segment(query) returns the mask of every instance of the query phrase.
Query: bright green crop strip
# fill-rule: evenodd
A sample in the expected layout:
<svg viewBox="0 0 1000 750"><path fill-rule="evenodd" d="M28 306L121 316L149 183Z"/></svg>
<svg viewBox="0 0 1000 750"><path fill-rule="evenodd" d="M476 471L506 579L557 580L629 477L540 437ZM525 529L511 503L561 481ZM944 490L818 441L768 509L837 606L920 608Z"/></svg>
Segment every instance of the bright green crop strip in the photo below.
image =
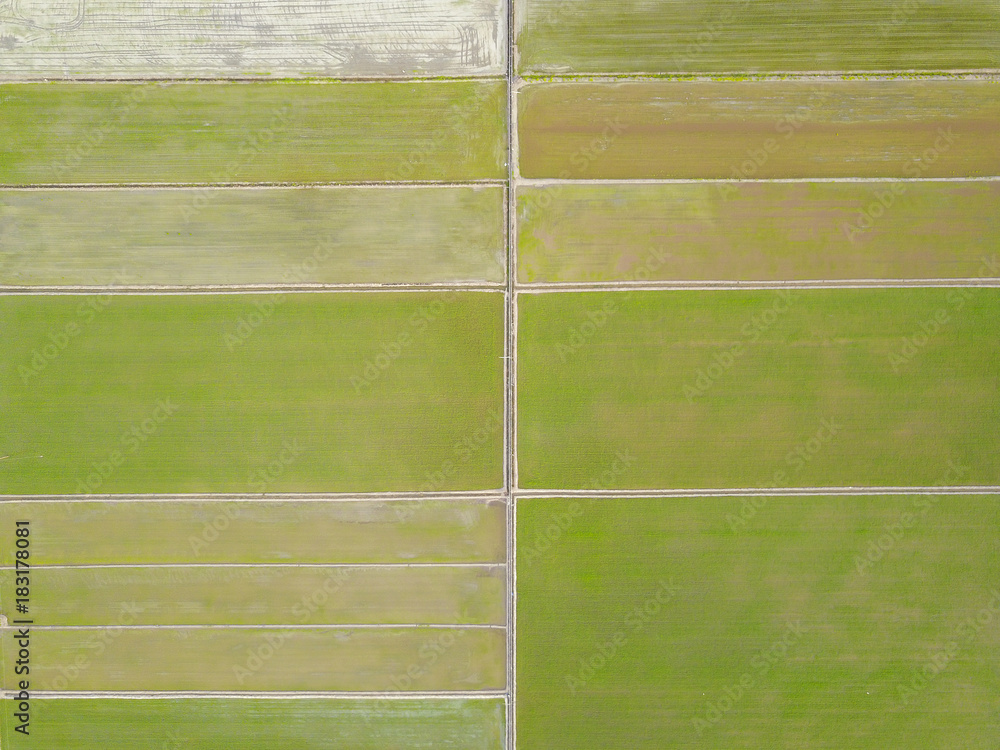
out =
<svg viewBox="0 0 1000 750"><path fill-rule="evenodd" d="M505 176L505 84L500 81L437 81L433 82L200 84L12 84L0 86L0 184L97 183L197 183L458 180L496 179ZM210 204L214 197L207 191L192 205L197 208Z"/></svg>
<svg viewBox="0 0 1000 750"><path fill-rule="evenodd" d="M480 490L500 487L502 466L502 382L503 296L497 292L381 293L142 296L23 296L0 299L0 329L5 355L0 366L0 417L10 458L0 468L2 493L241 492L245 493L404 490Z"/></svg>
<svg viewBox="0 0 1000 750"><path fill-rule="evenodd" d="M986 288L926 288L733 291L657 291L521 294L518 301L518 475L521 488L710 488L998 484L1000 480L1000 403L997 378L1000 359L1000 292ZM953 460L965 467L961 474L948 469Z"/></svg>
<svg viewBox="0 0 1000 750"><path fill-rule="evenodd" d="M29 737L6 731L1 741L8 750L33 750L40 746L65 750L105 750L112 746L119 750L229 750L238 747L272 750L325 748L331 750L382 750L405 747L411 750L502 750L504 738L504 706L501 700L467 700L255 699L194 699L150 700L106 699L43 699L32 701L35 708ZM10 713L10 701L4 701L4 710Z"/></svg>
<svg viewBox="0 0 1000 750"><path fill-rule="evenodd" d="M519 18L517 39L520 71L525 74L581 73L749 72L754 71L892 71L996 68L1000 62L1000 10L990 0L942 0L935 2L884 0L706 0L699 3L642 1L613 4L602 0L514 0Z"/></svg>

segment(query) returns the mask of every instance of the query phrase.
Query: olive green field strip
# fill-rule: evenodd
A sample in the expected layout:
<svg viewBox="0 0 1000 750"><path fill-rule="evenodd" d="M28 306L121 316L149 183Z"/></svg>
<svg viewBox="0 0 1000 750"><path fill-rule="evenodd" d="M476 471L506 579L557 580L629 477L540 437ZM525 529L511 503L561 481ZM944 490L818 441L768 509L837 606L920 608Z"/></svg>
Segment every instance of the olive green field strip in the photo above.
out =
<svg viewBox="0 0 1000 750"><path fill-rule="evenodd" d="M12 527L18 519L31 519L31 549L35 566L228 564L251 565L322 565L504 563L506 506L502 500L447 500L430 497L418 500L258 501L160 501L68 502L23 500L0 502L0 522ZM14 568L14 550L5 544L1 565ZM252 568L240 574L251 575Z"/></svg>
<svg viewBox="0 0 1000 750"><path fill-rule="evenodd" d="M719 750L733 747L878 749L891 748L991 747L999 731L1000 677L995 667L1000 654L1000 496L790 497L786 498L605 498L519 500L517 506L517 747L521 750L576 750L582 747L649 749L665 746Z"/></svg>
<svg viewBox="0 0 1000 750"><path fill-rule="evenodd" d="M517 440L518 488L558 492L560 488L591 491L655 489L1000 486L1000 401L997 388L1000 359L1000 290L991 288L908 288L745 291L620 291L518 295Z"/></svg>
<svg viewBox="0 0 1000 750"><path fill-rule="evenodd" d="M501 293L448 291L247 295L11 295L0 297L0 335L5 356L0 364L0 426L5 437L5 458L0 463L0 494L278 493L283 492L473 491L499 489L503 483L503 375L504 297Z"/></svg>
<svg viewBox="0 0 1000 750"><path fill-rule="evenodd" d="M1000 67L1000 7L988 0L946 0L932 3L914 2L844 0L804 3L794 0L709 0L697 3L663 2L608 3L603 0L514 0L518 71L525 75L609 73L619 74L840 71L936 71L954 69L995 69Z"/></svg>
<svg viewBox="0 0 1000 750"><path fill-rule="evenodd" d="M47 83L0 85L0 185L76 184L195 183L199 184L454 181L502 180L506 171L506 83L501 80L466 81L274 83L195 83L97 84ZM195 214L215 199L208 189L190 205Z"/></svg>
<svg viewBox="0 0 1000 750"><path fill-rule="evenodd" d="M518 283L589 283L665 281L732 281L954 279L1000 276L1000 261L992 268L983 263L1000 248L1000 182L950 182L911 180L888 184L851 182L626 184L524 186L517 190Z"/></svg>
<svg viewBox="0 0 1000 750"><path fill-rule="evenodd" d="M212 626L293 625L504 625L506 572L502 566L408 567L398 565L373 567L130 567L52 569L40 566L32 569L31 617L38 626L90 626L201 625ZM0 598L11 603L15 597L15 571L0 571Z"/></svg>
<svg viewBox="0 0 1000 750"><path fill-rule="evenodd" d="M503 629L418 627L342 628L120 628L52 629L32 627L32 685L43 691L99 691L382 692L473 691L504 690L506 634ZM13 638L4 638L5 689L16 689L15 660L17 644Z"/></svg>
<svg viewBox="0 0 1000 750"><path fill-rule="evenodd" d="M522 177L570 179L715 179L993 177L1000 175L1000 81L963 79L947 80L636 81L611 83L568 82L524 85L517 91L519 167Z"/></svg>
<svg viewBox="0 0 1000 750"><path fill-rule="evenodd" d="M506 267L504 197L501 187L418 187L276 188L219 190L207 195L200 189L16 190L0 191L0 220L4 227L0 249L0 285L47 286L207 285L420 284L449 282L502 284Z"/></svg>
<svg viewBox="0 0 1000 750"><path fill-rule="evenodd" d="M35 750L40 747L68 750L106 750L112 737L116 746L137 750L216 750L220 748L253 747L259 750L288 750L292 748L325 748L331 750L442 750L504 750L504 702L500 699L330 699L213 698L154 700L74 698L56 699L36 698L32 700L33 718L30 737L24 737L3 724L2 742L5 750ZM10 701L3 701L5 714L10 714Z"/></svg>
<svg viewBox="0 0 1000 750"><path fill-rule="evenodd" d="M69 0L57 3L19 0L0 8L0 34L5 40L4 78L95 78L194 77L198 78L331 76L352 77L471 75L502 75L505 66L506 34L505 3L497 0L470 3L459 0L426 0L409 4L357 3L350 0L311 0L295 3L268 3L254 8L222 7L208 0L195 0L179 6L162 0Z"/></svg>

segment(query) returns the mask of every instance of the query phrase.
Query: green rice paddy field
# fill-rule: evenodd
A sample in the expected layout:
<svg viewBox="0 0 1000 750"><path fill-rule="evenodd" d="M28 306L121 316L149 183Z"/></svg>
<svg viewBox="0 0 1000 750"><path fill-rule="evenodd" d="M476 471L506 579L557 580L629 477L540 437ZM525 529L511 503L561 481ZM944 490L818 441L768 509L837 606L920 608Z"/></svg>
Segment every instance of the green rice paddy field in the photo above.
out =
<svg viewBox="0 0 1000 750"><path fill-rule="evenodd" d="M283 750L323 747L339 750L496 750L504 744L504 705L499 699L454 700L274 699L201 699L161 700L79 699L36 701L39 728L28 740L4 726L2 740L6 749L29 750L40 746L65 750L106 750L113 736L118 746L138 750L216 750L220 748L253 747L262 750Z"/></svg>
<svg viewBox="0 0 1000 750"><path fill-rule="evenodd" d="M995 79L931 80L854 80L849 77L840 79L675 81L669 80L582 81L526 84L517 92L520 174L528 178L601 179L762 179L984 177L1000 175L1000 85Z"/></svg>
<svg viewBox="0 0 1000 750"><path fill-rule="evenodd" d="M0 155L0 184L183 183L417 181L501 179L504 175L506 86L502 81L438 81L430 83L400 82L213 84L166 83L74 85L70 83L6 84L0 87Z"/></svg>
<svg viewBox="0 0 1000 750"><path fill-rule="evenodd" d="M997 496L894 496L837 497L524 499L517 507L517 747L521 750L687 748L930 748L991 747L1000 730L1000 677L995 666L1000 655L1000 507Z"/></svg>
<svg viewBox="0 0 1000 750"><path fill-rule="evenodd" d="M183 628L175 626L151 629L94 627L80 629L34 628L31 634L34 657L32 663L35 690L76 691L367 692L445 691L458 692L505 689L506 635L503 629L449 627L441 628L399 626L324 628L313 626L295 628L296 614L289 608L281 628ZM19 677L15 672L16 643L6 639L4 690L16 688ZM113 625L129 625L129 609L118 611Z"/></svg>
<svg viewBox="0 0 1000 750"><path fill-rule="evenodd" d="M21 296L0 298L0 329L6 355L0 366L2 421L10 457L0 468L0 492L7 494L338 491L495 489L501 486L502 460L503 297L500 293L450 292L327 295L87 296Z"/></svg>
<svg viewBox="0 0 1000 750"><path fill-rule="evenodd" d="M278 501L232 500L223 501L171 500L143 502L85 501L21 501L0 504L0 522L11 527L21 518L31 518L32 553L46 565L77 566L118 564L141 565L222 564L337 564L496 563L505 561L505 503L499 500L460 500L425 497L409 500ZM7 547L0 565L14 567L15 549Z"/></svg>
<svg viewBox="0 0 1000 750"><path fill-rule="evenodd" d="M518 190L518 280L523 283L645 281L780 281L801 280L995 278L1000 274L1000 183L908 180L893 182L744 182L633 184L557 184L523 187Z"/></svg>
<svg viewBox="0 0 1000 750"><path fill-rule="evenodd" d="M0 220L5 225L0 253L0 283L24 285L221 285L244 284L297 285L321 283L383 283L503 282L505 269L503 191L496 187L421 187L417 189L399 187L205 190L201 188L80 191L66 190L0 191Z"/></svg>
<svg viewBox="0 0 1000 750"><path fill-rule="evenodd" d="M1000 477L1000 296L995 289L924 288L733 291L625 291L520 295L518 305L518 473L520 487L539 489L709 488L997 484ZM951 471L949 461L961 462L961 471Z"/></svg>
<svg viewBox="0 0 1000 750"><path fill-rule="evenodd" d="M383 567L229 567L225 566L38 569L33 575L37 592L33 599L33 611L40 621L52 626L113 626L124 611L133 625L284 625L290 621L304 625L428 624L437 625L503 625L505 616L504 595L506 572L502 566L410 567L399 565ZM15 599L15 571L0 571L0 594L5 602ZM325 590L329 595L312 597L314 592Z"/></svg>
<svg viewBox="0 0 1000 750"><path fill-rule="evenodd" d="M520 73L539 75L567 73L615 73L619 74L764 71L866 71L996 68L1000 59L1000 33L996 7L987 0L941 0L931 3L884 0L821 0L805 3L794 0L710 0L697 3L640 1L623 3L584 0L570 4L563 0L515 0Z"/></svg>

